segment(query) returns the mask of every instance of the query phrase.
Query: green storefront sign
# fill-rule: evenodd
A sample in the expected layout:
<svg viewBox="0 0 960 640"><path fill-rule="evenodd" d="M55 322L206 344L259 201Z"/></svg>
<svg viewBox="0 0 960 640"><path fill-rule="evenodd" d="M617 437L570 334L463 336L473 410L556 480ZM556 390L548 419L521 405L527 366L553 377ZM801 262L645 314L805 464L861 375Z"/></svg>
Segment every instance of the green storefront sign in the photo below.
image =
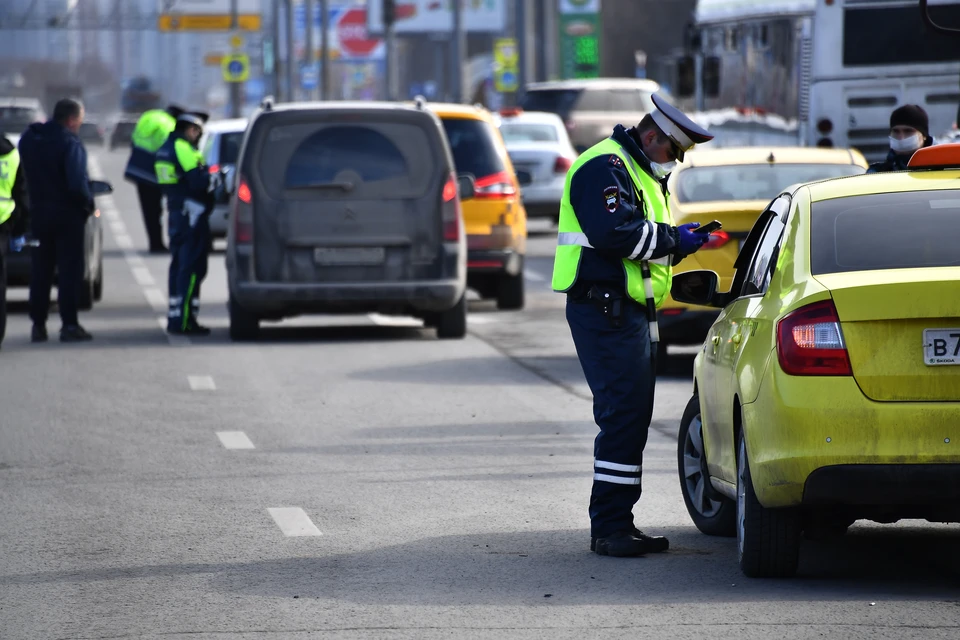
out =
<svg viewBox="0 0 960 640"><path fill-rule="evenodd" d="M576 13L560 13L559 18L559 31L560 74L563 79L599 77L600 71L600 36L601 24L599 12L578 12Z"/></svg>

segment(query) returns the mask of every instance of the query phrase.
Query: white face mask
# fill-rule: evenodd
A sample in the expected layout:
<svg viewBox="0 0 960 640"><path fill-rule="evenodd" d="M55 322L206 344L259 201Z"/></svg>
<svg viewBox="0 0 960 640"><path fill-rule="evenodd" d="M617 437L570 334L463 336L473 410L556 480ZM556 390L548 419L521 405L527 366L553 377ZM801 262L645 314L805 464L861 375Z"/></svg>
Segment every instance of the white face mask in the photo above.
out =
<svg viewBox="0 0 960 640"><path fill-rule="evenodd" d="M657 179L662 179L671 173L677 165L677 161L671 161L664 163L658 163L650 161L651 170Z"/></svg>
<svg viewBox="0 0 960 640"><path fill-rule="evenodd" d="M922 134L918 133L912 136L901 139L890 137L890 147L896 154L903 154L913 152L921 148L923 141Z"/></svg>

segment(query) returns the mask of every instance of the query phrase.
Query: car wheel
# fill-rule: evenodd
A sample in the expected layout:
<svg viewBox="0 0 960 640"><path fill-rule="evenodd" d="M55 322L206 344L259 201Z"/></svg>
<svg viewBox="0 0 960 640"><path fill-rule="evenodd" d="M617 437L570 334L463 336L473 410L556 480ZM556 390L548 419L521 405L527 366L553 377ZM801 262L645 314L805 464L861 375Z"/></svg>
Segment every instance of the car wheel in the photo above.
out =
<svg viewBox="0 0 960 640"><path fill-rule="evenodd" d="M102 300L103 290L103 282L104 276L102 256L100 256L97 277L93 284L93 300L98 302Z"/></svg>
<svg viewBox="0 0 960 640"><path fill-rule="evenodd" d="M710 487L703 442L699 397L695 393L688 403L681 420L678 438L678 466L681 489L686 508L696 527L703 533L708 535L732 537L736 534L736 502L718 494Z"/></svg>
<svg viewBox="0 0 960 640"><path fill-rule="evenodd" d="M466 335L467 317L467 311L466 294L464 294L453 308L439 314L436 323L438 337L442 339L457 339L462 338Z"/></svg>
<svg viewBox="0 0 960 640"><path fill-rule="evenodd" d="M801 523L799 511L794 508L765 508L758 502L752 482L744 437L741 430L738 443L737 514L737 531L739 564L743 573L750 577L791 577L796 573L799 557L799 547L801 535Z"/></svg>
<svg viewBox="0 0 960 640"><path fill-rule="evenodd" d="M523 308L524 304L524 278L522 272L516 275L504 275L499 279L497 291L497 308L503 310L518 310Z"/></svg>
<svg viewBox="0 0 960 640"><path fill-rule="evenodd" d="M256 340L259 334L259 318L243 309L231 298L228 303L230 324L229 329L229 335L232 341L252 341Z"/></svg>
<svg viewBox="0 0 960 640"><path fill-rule="evenodd" d="M89 278L83 280L78 301L78 310L83 311L87 311L91 310L93 306L93 302L95 298L94 293L94 285Z"/></svg>

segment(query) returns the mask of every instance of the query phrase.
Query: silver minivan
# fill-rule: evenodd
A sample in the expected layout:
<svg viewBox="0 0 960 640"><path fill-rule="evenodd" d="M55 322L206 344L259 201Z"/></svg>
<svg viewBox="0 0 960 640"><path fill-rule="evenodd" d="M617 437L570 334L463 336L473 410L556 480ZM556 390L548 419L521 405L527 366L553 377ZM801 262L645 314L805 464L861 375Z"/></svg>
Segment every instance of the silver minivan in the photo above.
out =
<svg viewBox="0 0 960 640"><path fill-rule="evenodd" d="M367 102L341 102L274 104L268 101L251 116L242 144L235 177L229 181L233 190L226 259L229 290L230 336L236 340L255 339L261 321L314 313L376 313L418 316L442 338L462 338L466 331L466 245L460 200L474 196L473 177L458 178L441 121L422 105Z"/></svg>

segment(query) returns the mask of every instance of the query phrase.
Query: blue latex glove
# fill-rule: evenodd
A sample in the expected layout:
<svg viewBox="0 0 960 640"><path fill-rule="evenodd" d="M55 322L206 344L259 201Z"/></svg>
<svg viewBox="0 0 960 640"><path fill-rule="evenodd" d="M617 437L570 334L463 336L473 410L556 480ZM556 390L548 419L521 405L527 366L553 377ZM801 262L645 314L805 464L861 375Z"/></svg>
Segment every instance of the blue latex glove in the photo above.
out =
<svg viewBox="0 0 960 640"><path fill-rule="evenodd" d="M679 235L679 252L683 255L690 255L700 249L710 238L710 234L704 233L697 233L693 231L701 225L695 222L685 224L678 227Z"/></svg>

